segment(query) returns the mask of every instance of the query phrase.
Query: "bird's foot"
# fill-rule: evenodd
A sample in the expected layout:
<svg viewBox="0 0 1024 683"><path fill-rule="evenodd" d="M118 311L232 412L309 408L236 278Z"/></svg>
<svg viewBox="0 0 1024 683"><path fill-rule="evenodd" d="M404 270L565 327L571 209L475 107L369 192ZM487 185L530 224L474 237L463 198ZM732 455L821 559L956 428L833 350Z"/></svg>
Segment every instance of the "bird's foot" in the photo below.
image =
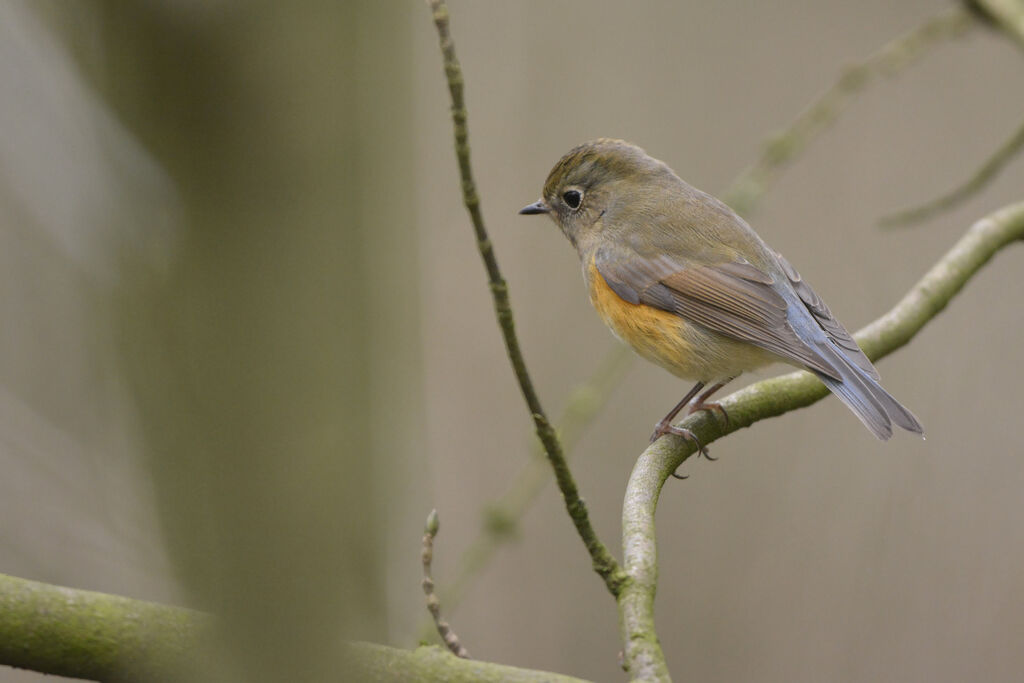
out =
<svg viewBox="0 0 1024 683"><path fill-rule="evenodd" d="M722 417L726 426L730 425L730 419L728 413L720 403L716 402L700 402L689 405L687 411L687 415L700 411L707 411L713 414L720 414Z"/></svg>
<svg viewBox="0 0 1024 683"><path fill-rule="evenodd" d="M650 440L652 443L665 434L673 434L693 443L696 447L699 455L703 455L708 461L713 461L718 459L711 456L708 450L691 430L673 425L665 421L658 423ZM683 475L679 475L673 472L672 476L678 479L686 479L687 477Z"/></svg>

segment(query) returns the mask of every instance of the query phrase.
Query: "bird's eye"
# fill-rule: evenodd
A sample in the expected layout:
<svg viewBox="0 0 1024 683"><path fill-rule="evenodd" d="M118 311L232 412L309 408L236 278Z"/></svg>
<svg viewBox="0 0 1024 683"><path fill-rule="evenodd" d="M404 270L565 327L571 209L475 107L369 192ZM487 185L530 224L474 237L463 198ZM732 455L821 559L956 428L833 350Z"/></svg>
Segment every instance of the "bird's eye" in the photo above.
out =
<svg viewBox="0 0 1024 683"><path fill-rule="evenodd" d="M562 197L564 201L571 209L575 210L580 207L582 199L582 193L577 190L569 190L563 193Z"/></svg>

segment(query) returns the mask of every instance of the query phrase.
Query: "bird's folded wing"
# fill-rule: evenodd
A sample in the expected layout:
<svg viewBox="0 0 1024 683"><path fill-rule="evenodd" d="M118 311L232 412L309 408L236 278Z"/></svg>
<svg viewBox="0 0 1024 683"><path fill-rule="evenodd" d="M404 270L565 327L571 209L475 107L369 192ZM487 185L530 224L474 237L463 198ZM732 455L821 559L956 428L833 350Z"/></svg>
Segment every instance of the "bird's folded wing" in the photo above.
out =
<svg viewBox="0 0 1024 683"><path fill-rule="evenodd" d="M787 302L774 288L775 282L772 276L745 262L730 262L711 265L684 265L668 256L643 257L634 253L627 256L600 251L595 258L596 269L613 290L626 301L647 305L676 314L688 321L728 337L765 349L784 358L839 380L839 372L823 355L799 337L787 320ZM833 322L849 338L848 333L828 314L826 319Z"/></svg>
<svg viewBox="0 0 1024 683"><path fill-rule="evenodd" d="M841 348L846 358L869 374L875 381L880 379L878 372L843 325L835 318L827 306L786 259L779 253L775 252L781 266L798 295L817 322L834 343Z"/></svg>

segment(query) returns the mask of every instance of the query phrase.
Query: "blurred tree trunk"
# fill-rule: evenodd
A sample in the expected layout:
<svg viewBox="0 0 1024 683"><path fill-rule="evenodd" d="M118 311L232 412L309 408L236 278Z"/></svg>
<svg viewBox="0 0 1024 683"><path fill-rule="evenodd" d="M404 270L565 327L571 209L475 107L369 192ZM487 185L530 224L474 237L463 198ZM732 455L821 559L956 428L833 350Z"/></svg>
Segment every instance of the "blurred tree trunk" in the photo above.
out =
<svg viewBox="0 0 1024 683"><path fill-rule="evenodd" d="M411 207L412 184L408 32L410 8L366 0L346 3L113 3L99 6L104 53L91 70L128 125L169 172L181 201L171 246L155 255L134 247L123 252L127 278L115 304L122 358L138 406L172 558L195 604L220 616L242 680L309 680L320 676L340 638L386 640L383 552L390 504L387 478L416 425L394 432L389 417L411 405L416 379L415 267Z"/></svg>

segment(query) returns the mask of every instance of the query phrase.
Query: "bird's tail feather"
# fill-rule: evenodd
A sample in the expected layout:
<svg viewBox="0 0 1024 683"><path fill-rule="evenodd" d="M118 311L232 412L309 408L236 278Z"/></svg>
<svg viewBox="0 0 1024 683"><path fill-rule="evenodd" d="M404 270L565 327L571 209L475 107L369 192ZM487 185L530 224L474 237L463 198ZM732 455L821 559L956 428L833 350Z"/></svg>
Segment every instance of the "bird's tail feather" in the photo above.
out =
<svg viewBox="0 0 1024 683"><path fill-rule="evenodd" d="M837 350L829 358L840 374L841 381L818 372L813 371L825 385L844 402L847 406L876 437L882 440L888 440L893 433L892 424L917 434L923 434L923 427L913 414L901 404L862 368L848 360L845 355Z"/></svg>

